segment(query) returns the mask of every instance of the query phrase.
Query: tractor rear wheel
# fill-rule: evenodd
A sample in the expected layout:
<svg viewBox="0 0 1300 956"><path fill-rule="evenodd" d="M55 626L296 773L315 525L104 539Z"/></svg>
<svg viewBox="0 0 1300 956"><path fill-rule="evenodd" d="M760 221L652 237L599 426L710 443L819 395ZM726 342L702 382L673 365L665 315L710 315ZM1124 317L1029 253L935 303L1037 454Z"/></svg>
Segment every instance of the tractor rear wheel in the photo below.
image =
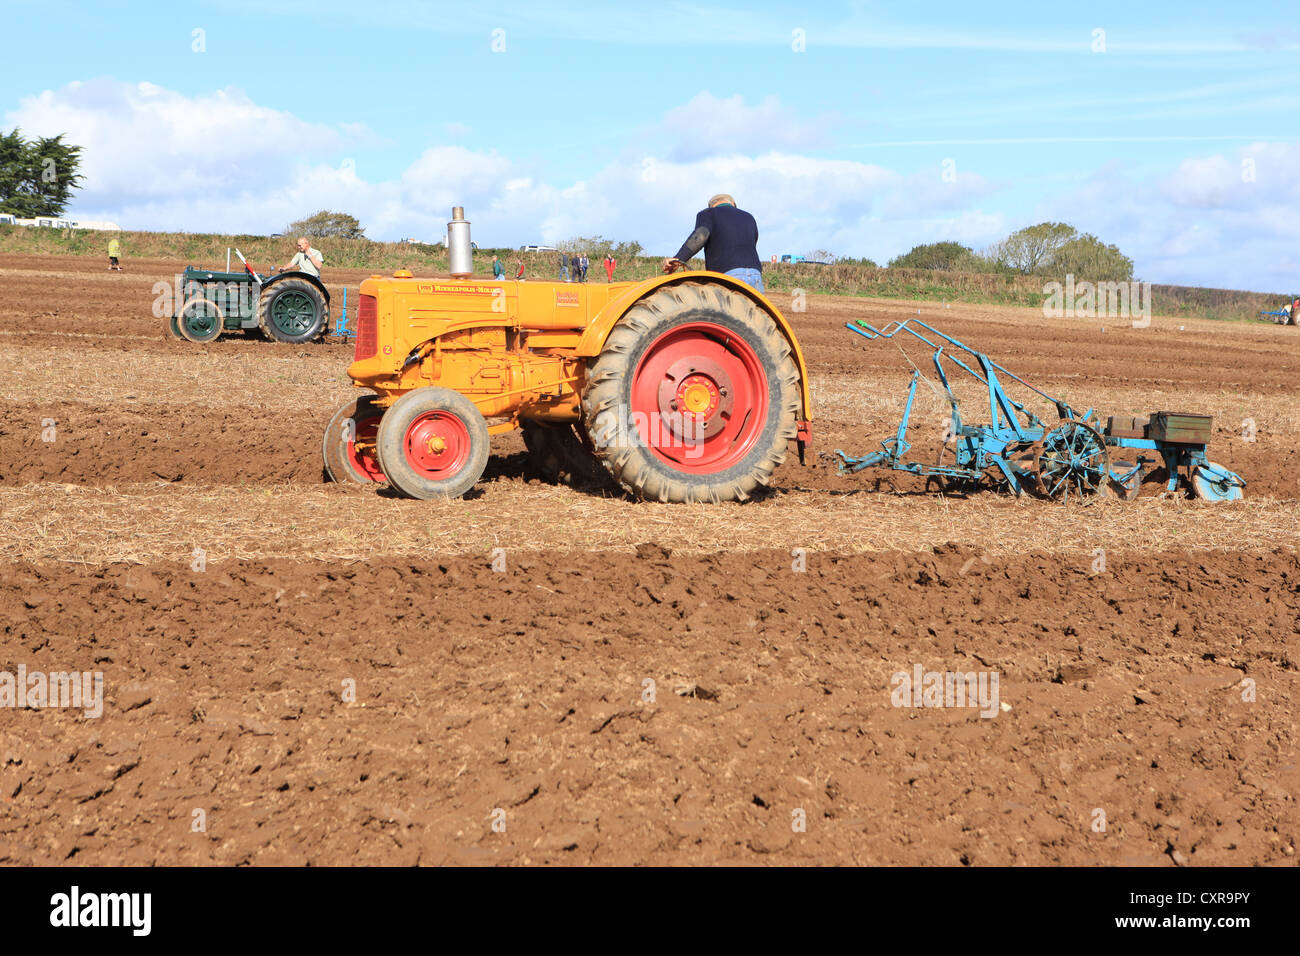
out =
<svg viewBox="0 0 1300 956"><path fill-rule="evenodd" d="M169 319L168 326L169 330L172 336L177 339L182 341L186 340L181 333L178 323L178 316L173 316Z"/></svg>
<svg viewBox="0 0 1300 956"><path fill-rule="evenodd" d="M322 449L325 472L333 482L365 484L386 481L376 455L377 432L385 409L376 405L374 396L365 396L349 402L336 411L325 430Z"/></svg>
<svg viewBox="0 0 1300 956"><path fill-rule="evenodd" d="M745 500L768 483L775 468L783 462L796 432L800 398L799 373L788 343L773 319L748 297L721 284L690 281L661 287L636 304L614 325L599 356L591 363L583 396L584 424L594 443L596 455L615 480L637 497L665 502Z"/></svg>
<svg viewBox="0 0 1300 956"><path fill-rule="evenodd" d="M490 441L486 420L471 401L459 392L441 387L422 387L407 393L397 400L383 416L378 427L377 446L379 464L390 485L405 496L418 499L457 498L467 493L482 475L489 455Z"/></svg>
<svg viewBox="0 0 1300 956"><path fill-rule="evenodd" d="M319 337L327 322L327 309L324 297L316 286L303 279L287 279L273 285L261 294L258 306L259 326L272 340L288 344L300 344Z"/></svg>
<svg viewBox="0 0 1300 956"><path fill-rule="evenodd" d="M215 303L203 298L195 298L186 302L181 308L175 321L177 329L182 337L191 342L202 344L214 342L223 332L224 318L222 311Z"/></svg>
<svg viewBox="0 0 1300 956"><path fill-rule="evenodd" d="M608 479L604 470L597 461L592 450L584 443L573 424L555 423L526 420L521 423L522 437L534 469L546 482L573 485L582 485Z"/></svg>

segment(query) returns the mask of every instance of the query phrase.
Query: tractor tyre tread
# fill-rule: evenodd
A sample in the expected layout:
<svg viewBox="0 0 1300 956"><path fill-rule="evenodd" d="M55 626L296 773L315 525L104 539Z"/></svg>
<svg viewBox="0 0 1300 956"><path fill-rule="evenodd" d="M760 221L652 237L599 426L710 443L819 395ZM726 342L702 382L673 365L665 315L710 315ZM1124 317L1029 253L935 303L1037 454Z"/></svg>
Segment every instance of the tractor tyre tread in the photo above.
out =
<svg viewBox="0 0 1300 956"><path fill-rule="evenodd" d="M694 314L714 322L720 314L736 321L763 364L769 392L769 422L746 459L718 474L694 474L676 471L660 462L644 444L596 442L596 456L619 484L638 498L666 503L746 501L770 484L773 472L787 459L789 442L796 437L800 403L799 373L789 342L771 317L746 296L720 284L692 281L661 287L636 305L614 325L600 354L591 362L582 401L587 432L596 435L601 414L629 405L631 384L641 357L657 337Z"/></svg>
<svg viewBox="0 0 1300 956"><path fill-rule="evenodd" d="M316 286L306 280L294 278L277 282L260 294L258 304L258 326L264 335L271 340L284 344L301 344L321 338L328 324L328 306L324 297ZM298 292L307 295L315 305L316 315L313 324L307 331L298 335L289 335L276 326L271 316L271 310L275 301L287 292Z"/></svg>
<svg viewBox="0 0 1300 956"><path fill-rule="evenodd" d="M486 420L471 400L459 392L441 386L428 386L415 389L403 395L391 405L381 420L376 442L378 462L391 487L406 497L423 500L460 498L470 491L484 472L490 452L490 437ZM417 473L407 460L405 446L407 429L420 415L432 411L447 411L460 419L469 433L470 455L464 466L455 474L444 479L432 479Z"/></svg>

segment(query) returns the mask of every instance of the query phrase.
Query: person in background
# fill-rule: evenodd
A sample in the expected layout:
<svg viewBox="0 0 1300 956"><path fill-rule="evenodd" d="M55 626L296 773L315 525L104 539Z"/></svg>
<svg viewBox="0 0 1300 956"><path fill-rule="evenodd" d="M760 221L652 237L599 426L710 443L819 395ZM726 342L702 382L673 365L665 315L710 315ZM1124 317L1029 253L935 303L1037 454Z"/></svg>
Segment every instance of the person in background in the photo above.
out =
<svg viewBox="0 0 1300 956"><path fill-rule="evenodd" d="M120 240L116 237L112 237L108 244L108 254L110 261L108 271L122 271L119 261L120 255Z"/></svg>
<svg viewBox="0 0 1300 956"><path fill-rule="evenodd" d="M493 273L493 279L497 281L502 281L505 277L505 269L504 265L500 260L498 256L494 255L492 263Z"/></svg>
<svg viewBox="0 0 1300 956"><path fill-rule="evenodd" d="M616 267L616 261L611 254L607 254L604 259L604 267L607 274L607 282L612 282L612 278Z"/></svg>
<svg viewBox="0 0 1300 956"><path fill-rule="evenodd" d="M589 265L589 259L584 252L581 258L582 282L586 284Z"/></svg>
<svg viewBox="0 0 1300 956"><path fill-rule="evenodd" d="M293 270L301 271L320 279L323 257L320 251L312 247L307 237L299 237L297 241L298 251L291 260L284 268L286 271Z"/></svg>
<svg viewBox="0 0 1300 956"><path fill-rule="evenodd" d="M559 256L559 263L560 279L566 282L570 281L569 270L570 260L566 253L561 252Z"/></svg>
<svg viewBox="0 0 1300 956"><path fill-rule="evenodd" d="M521 257L514 260L517 267L515 278L516 281L524 281L525 277L525 267Z"/></svg>
<svg viewBox="0 0 1300 956"><path fill-rule="evenodd" d="M734 200L729 194L718 194L710 198L707 208L697 214L695 228L675 257L665 260L663 272L670 273L682 268L702 247L705 255L705 268L710 271L722 272L736 277L749 284L760 293L764 291L761 273L762 265L756 250L758 227L752 215L737 208Z"/></svg>

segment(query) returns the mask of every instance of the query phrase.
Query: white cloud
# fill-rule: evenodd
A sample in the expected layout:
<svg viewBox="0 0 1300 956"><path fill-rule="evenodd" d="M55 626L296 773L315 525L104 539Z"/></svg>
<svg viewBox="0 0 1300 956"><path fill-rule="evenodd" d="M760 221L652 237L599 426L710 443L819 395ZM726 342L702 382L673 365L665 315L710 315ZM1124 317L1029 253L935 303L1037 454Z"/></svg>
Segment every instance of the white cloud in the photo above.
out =
<svg viewBox="0 0 1300 956"><path fill-rule="evenodd" d="M690 231L696 213L714 192L729 192L760 221L762 256L818 249L884 261L917 243L952 239L979 248L1026 224L985 205L1004 186L955 167L946 182L939 164L904 171L866 162L805 155L819 132L772 97L755 106L705 93L670 111L637 141L655 146L647 156L629 149L581 181L551 182L533 161L455 144L430 147L393 179L370 179L344 156L377 140L361 125L324 126L254 103L237 88L191 97L156 86L99 79L26 98L4 118L33 136L66 132L70 141L85 146L85 183L70 211L81 219L113 219L128 228L268 233L321 208L334 208L357 215L375 239L439 238L453 205L464 205L480 244L514 245L594 234L641 241L651 253L671 254ZM1156 281L1288 291L1296 282L1295 238L1300 217L1300 145L1258 142L1235 152L1194 156L1159 174L1109 163L1073 191L1041 204L1033 221L1062 219L1115 244L1135 259L1139 277Z"/></svg>
<svg viewBox="0 0 1300 956"><path fill-rule="evenodd" d="M1076 190L1040 206L1039 219L1062 219L1113 244L1134 258L1137 276L1155 282L1258 290L1288 294L1297 283L1295 246L1300 218L1300 143L1255 143L1231 153L1188 157L1171 170L1141 174L1118 163L1107 164Z"/></svg>
<svg viewBox="0 0 1300 956"><path fill-rule="evenodd" d="M127 205L169 197L179 200L210 192L236 193L250 189L276 189L295 180L294 159L336 151L363 135L354 127L348 133L302 120L289 113L254 104L241 90L231 87L193 98L151 83L128 84L106 78L74 83L21 100L18 108L6 114L6 124L23 128L30 135L68 134L66 140L84 147L82 169L85 179L78 202Z"/></svg>
<svg viewBox="0 0 1300 956"><path fill-rule="evenodd" d="M830 119L826 117L810 122L802 121L794 110L782 105L776 95L770 95L757 105L748 107L739 93L724 99L704 90L684 104L667 110L658 129L677 141L669 150L669 157L678 161L688 161L714 155L750 154L762 150L809 150L822 146Z"/></svg>

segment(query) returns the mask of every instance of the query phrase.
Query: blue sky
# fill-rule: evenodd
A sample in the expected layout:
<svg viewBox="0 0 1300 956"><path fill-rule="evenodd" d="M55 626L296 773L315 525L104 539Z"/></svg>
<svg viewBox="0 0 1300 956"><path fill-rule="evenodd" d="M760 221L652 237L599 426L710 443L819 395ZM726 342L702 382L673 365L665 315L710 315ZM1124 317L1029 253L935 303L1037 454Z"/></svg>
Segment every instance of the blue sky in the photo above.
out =
<svg viewBox="0 0 1300 956"><path fill-rule="evenodd" d="M616 4L344 2L79 3L3 2L7 54L0 71L0 124L43 135L64 132L87 148L85 185L71 209L79 218L110 218L125 227L266 233L324 206L358 214L372 238L439 237L452 204L464 204L480 244L512 245L594 234L640 241L655 253L672 253L710 193L728 190L760 219L761 255L817 250L886 260L920 242L955 239L979 249L1036 220L1064 220L1122 247L1145 280L1290 292L1300 286L1300 23L1294 4L1100 3L1088 5L925 3Z"/></svg>

